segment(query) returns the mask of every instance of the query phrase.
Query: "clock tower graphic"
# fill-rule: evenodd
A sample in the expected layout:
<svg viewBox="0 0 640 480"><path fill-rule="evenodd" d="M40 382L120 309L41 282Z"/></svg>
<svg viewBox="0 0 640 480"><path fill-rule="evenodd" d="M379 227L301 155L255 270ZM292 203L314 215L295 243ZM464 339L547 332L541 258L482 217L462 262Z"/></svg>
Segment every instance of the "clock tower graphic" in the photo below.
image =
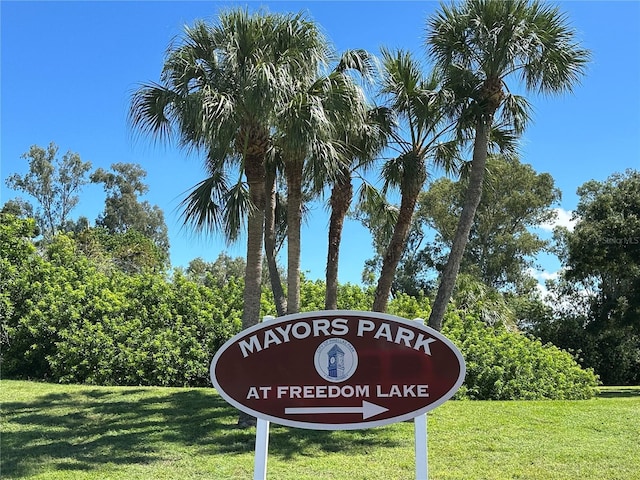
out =
<svg viewBox="0 0 640 480"><path fill-rule="evenodd" d="M358 355L353 345L349 342L341 338L330 338L321 343L317 348L313 356L313 360L316 371L322 378L330 382L338 383L343 382L350 378L356 371L358 364Z"/></svg>
<svg viewBox="0 0 640 480"><path fill-rule="evenodd" d="M327 352L328 360L328 373L329 377L338 379L344 377L344 358L345 352L335 343L332 348Z"/></svg>

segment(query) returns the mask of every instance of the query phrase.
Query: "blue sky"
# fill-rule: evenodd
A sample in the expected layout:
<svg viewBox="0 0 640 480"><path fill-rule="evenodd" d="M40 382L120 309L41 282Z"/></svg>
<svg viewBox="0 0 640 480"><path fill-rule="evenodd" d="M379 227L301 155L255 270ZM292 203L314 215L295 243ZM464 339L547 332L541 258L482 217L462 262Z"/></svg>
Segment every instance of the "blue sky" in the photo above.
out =
<svg viewBox="0 0 640 480"><path fill-rule="evenodd" d="M196 19L213 19L221 7L248 5L252 10L264 6L271 11L305 11L318 22L339 51L349 48L364 48L376 54L381 46L408 49L424 58L425 18L439 6L436 2L367 1L247 2L109 2L1 1L0 140L1 179L0 204L18 195L6 187L5 178L13 173L25 174L28 164L19 157L35 144L43 147L54 141L62 153L71 150L96 167L108 168L114 162L139 163L148 173L149 194L143 198L163 209L170 236L172 265L185 265L196 256L213 261L222 250L234 256L244 256L244 241L230 247L219 237L203 237L182 226L178 205L187 190L204 177L200 159L170 146L154 145L150 140L133 135L126 120L130 96L139 83L158 80L166 47L182 28ZM587 75L572 95L551 98L529 97L534 107L533 122L522 138L521 160L532 165L537 172L550 172L562 192L561 215L571 211L577 204L576 188L591 179L603 180L611 174L630 168L640 169L640 1L571 2L558 3L593 56ZM327 212L319 205L313 207L303 232L302 268L310 278L323 278L326 256ZM340 267L340 282L359 283L364 260L372 256L368 232L352 220L345 227ZM83 191L82 201L72 215L95 219L103 209L104 195L99 186L87 185ZM544 277L558 268L558 263L551 257L540 257Z"/></svg>

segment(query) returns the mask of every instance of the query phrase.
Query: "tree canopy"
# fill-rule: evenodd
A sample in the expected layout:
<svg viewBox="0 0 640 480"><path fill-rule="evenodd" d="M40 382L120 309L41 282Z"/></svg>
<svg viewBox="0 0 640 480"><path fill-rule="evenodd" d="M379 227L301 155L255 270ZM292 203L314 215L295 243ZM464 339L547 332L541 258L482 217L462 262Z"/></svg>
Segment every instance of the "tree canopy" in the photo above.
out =
<svg viewBox="0 0 640 480"><path fill-rule="evenodd" d="M26 212L33 211L41 233L47 240L65 226L70 217L71 212L79 202L79 192L82 186L88 182L87 174L91 167L91 162L83 162L78 154L69 151L60 158L58 154L59 147L53 142L48 145L46 149L36 145L31 146L28 152L20 157L28 162L29 170L25 175L13 174L6 179L6 183L10 188L26 193L36 201L35 208L19 202L15 204L22 207Z"/></svg>
<svg viewBox="0 0 640 480"><path fill-rule="evenodd" d="M535 172L532 167L514 158L506 158L501 155L488 158L482 197L476 213L476 217L460 267L461 271L473 275L494 288L526 291L532 287L532 279L528 272L534 266L536 255L551 248L550 241L541 239L533 229L551 221L556 215L554 207L560 201L560 192L554 185L553 178L548 174ZM463 204L467 178L463 177L458 183L446 178L437 179L421 197L416 219L434 228L437 233L434 243L429 246L432 260L436 268L442 268L446 260L446 255L454 240L457 220Z"/></svg>
<svg viewBox="0 0 640 480"><path fill-rule="evenodd" d="M640 170L628 170L613 175L603 182L589 181L577 189L580 200L574 214L577 221L574 231L564 231L566 246L564 261L566 269L565 277L570 280L593 286L597 292L591 307L596 321L626 325L633 325L640 333Z"/></svg>

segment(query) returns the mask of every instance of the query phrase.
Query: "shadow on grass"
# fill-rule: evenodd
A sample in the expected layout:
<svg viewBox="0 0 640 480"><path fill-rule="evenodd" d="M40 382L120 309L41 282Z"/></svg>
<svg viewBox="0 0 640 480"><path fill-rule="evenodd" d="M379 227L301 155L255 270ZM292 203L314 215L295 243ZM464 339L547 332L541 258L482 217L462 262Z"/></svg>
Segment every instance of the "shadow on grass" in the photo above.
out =
<svg viewBox="0 0 640 480"><path fill-rule="evenodd" d="M611 398L640 397L640 386L608 386L606 387L600 387L597 396L603 398Z"/></svg>
<svg viewBox="0 0 640 480"><path fill-rule="evenodd" d="M186 449L199 455L241 454L253 452L255 441L255 429L240 429L236 426L237 412L211 389L159 390L135 389L81 389L76 392L46 395L29 402L7 402L2 405L5 429L2 434L2 478L22 478L35 474L40 470L93 470L108 463L123 465L153 463ZM386 436L376 435L374 430L341 432L301 430L272 425L270 436L270 454L290 458L297 455L312 455L317 451L333 452L367 451L371 448L394 447L398 445Z"/></svg>

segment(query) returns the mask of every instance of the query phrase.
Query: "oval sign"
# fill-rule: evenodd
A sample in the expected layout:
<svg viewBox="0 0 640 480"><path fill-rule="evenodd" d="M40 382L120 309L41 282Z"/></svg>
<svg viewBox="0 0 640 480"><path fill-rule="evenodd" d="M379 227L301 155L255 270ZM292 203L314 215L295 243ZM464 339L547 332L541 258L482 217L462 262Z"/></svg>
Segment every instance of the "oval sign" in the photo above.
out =
<svg viewBox="0 0 640 480"><path fill-rule="evenodd" d="M264 322L242 331L224 344L213 358L210 371L213 384L221 396L238 409L256 417L293 427L322 430L342 430L374 427L411 419L436 407L453 396L464 380L465 363L458 349L445 337L434 329L424 326L422 321L413 321L390 315L370 312L333 310L288 315Z"/></svg>

